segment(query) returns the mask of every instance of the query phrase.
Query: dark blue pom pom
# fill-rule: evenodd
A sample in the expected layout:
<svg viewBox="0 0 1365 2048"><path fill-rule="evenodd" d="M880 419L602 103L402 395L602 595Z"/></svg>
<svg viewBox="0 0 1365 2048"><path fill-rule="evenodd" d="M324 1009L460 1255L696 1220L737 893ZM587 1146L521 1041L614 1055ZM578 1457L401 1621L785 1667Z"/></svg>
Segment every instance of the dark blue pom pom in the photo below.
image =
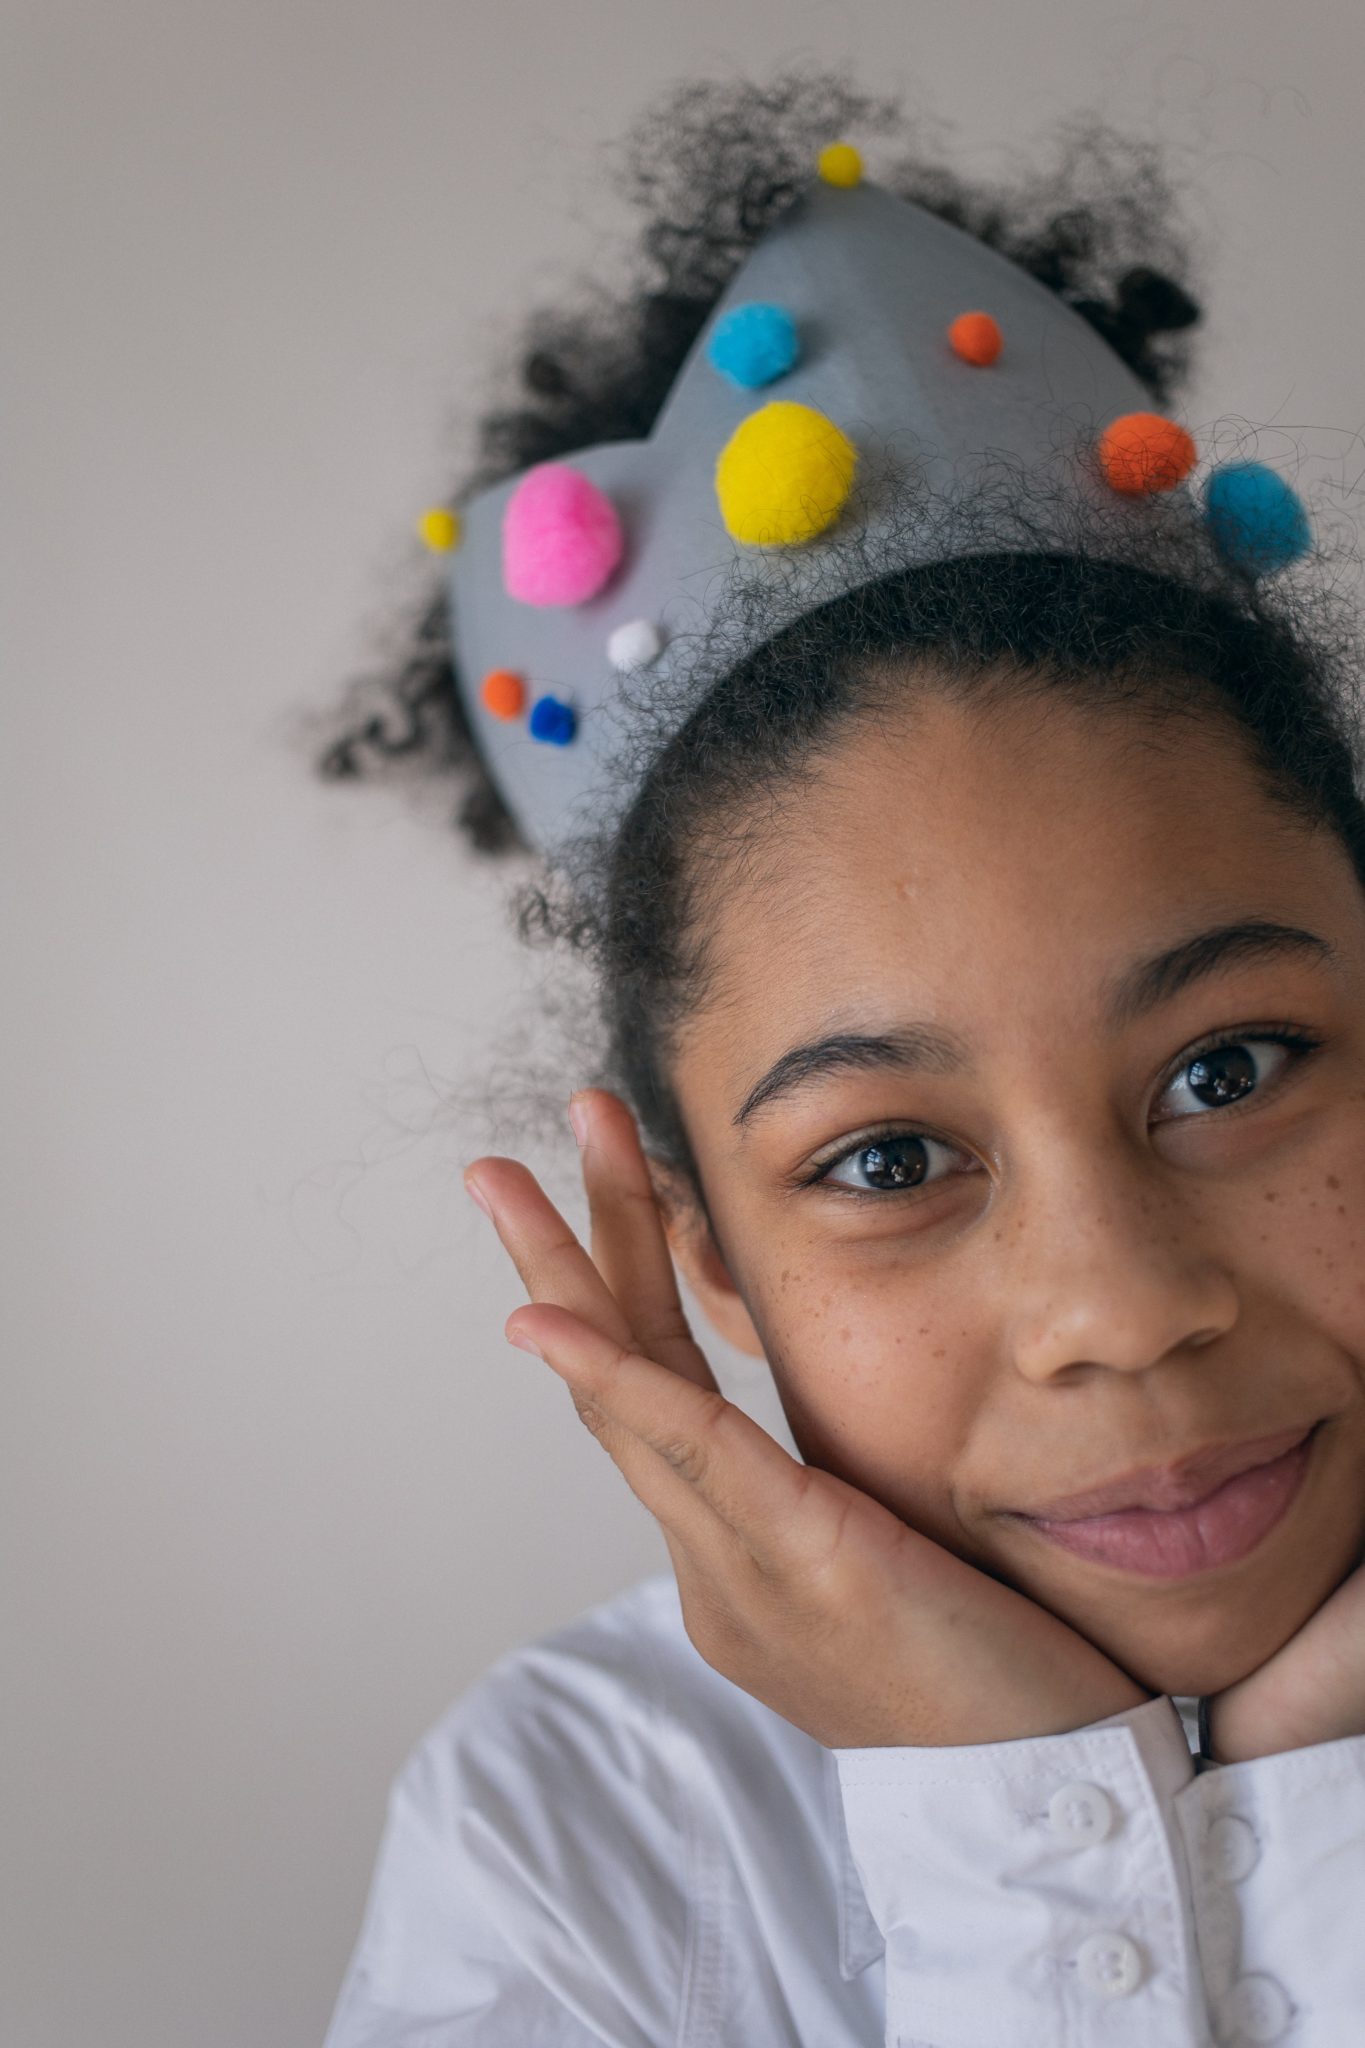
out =
<svg viewBox="0 0 1365 2048"><path fill-rule="evenodd" d="M1262 463L1248 461L1222 465L1211 472L1204 488L1206 522L1218 551L1229 563L1254 575L1274 573L1307 552L1312 543L1308 516L1296 492L1277 473Z"/></svg>
<svg viewBox="0 0 1365 2048"><path fill-rule="evenodd" d="M712 366L744 390L760 388L789 372L799 359L800 345L796 323L783 308L774 304L755 302L736 307L718 322L707 344L707 356Z"/></svg>
<svg viewBox="0 0 1365 2048"><path fill-rule="evenodd" d="M529 728L532 738L555 745L567 745L575 736L577 722L575 712L571 706L547 694L536 700L530 715Z"/></svg>

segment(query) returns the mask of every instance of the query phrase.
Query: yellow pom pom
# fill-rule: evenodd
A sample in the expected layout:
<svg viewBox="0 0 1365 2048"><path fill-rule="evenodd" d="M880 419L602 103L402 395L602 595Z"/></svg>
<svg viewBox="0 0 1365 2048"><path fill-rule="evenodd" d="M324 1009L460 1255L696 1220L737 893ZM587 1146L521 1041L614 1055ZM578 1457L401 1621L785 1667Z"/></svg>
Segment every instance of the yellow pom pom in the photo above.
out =
<svg viewBox="0 0 1365 2048"><path fill-rule="evenodd" d="M792 401L773 401L746 417L718 456L715 487L724 524L733 538L749 545L794 545L822 532L837 518L851 491L858 454L852 442L828 417L811 407Z"/></svg>
<svg viewBox="0 0 1365 2048"><path fill-rule="evenodd" d="M434 553L449 553L460 544L461 524L458 514L446 508L434 507L424 512L418 522L418 532L425 545Z"/></svg>
<svg viewBox="0 0 1365 2048"><path fill-rule="evenodd" d="M861 182L863 171L862 159L857 149L846 143L839 142L828 145L821 150L818 159L818 172L821 179L832 186L843 188L854 188Z"/></svg>

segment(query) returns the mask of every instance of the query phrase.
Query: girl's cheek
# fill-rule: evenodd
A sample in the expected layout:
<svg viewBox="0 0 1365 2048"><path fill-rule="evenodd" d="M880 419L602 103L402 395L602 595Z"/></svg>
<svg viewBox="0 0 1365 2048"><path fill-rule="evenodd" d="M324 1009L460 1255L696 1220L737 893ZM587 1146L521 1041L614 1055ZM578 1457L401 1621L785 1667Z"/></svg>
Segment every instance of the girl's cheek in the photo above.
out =
<svg viewBox="0 0 1365 2048"><path fill-rule="evenodd" d="M1298 1296L1306 1313L1357 1359L1365 1362L1365 1173L1359 1160L1341 1161L1316 1175L1302 1175L1285 1187L1263 1191L1265 1218L1258 1232L1258 1266L1283 1274L1284 1285Z"/></svg>
<svg viewBox="0 0 1365 2048"><path fill-rule="evenodd" d="M789 1272L772 1306L760 1314L765 1348L793 1437L806 1461L839 1476L927 1530L930 1524L957 1529L949 1507L951 1475L984 1394L971 1367L972 1346L957 1306L950 1328L904 1286L841 1289L834 1283L801 1286Z"/></svg>
<svg viewBox="0 0 1365 2048"><path fill-rule="evenodd" d="M1354 1093L1340 1100L1318 1124L1312 1138L1280 1172L1258 1176L1238 1198L1232 1229L1225 1238L1249 1305L1268 1291L1356 1359L1365 1362L1365 1099Z"/></svg>

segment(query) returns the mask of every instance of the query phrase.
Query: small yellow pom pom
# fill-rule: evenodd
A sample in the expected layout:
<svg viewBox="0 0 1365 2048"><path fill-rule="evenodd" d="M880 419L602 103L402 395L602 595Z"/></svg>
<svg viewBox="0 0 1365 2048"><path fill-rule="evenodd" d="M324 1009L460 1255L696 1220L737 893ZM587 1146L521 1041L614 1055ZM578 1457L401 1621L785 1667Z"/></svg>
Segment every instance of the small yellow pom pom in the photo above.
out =
<svg viewBox="0 0 1365 2048"><path fill-rule="evenodd" d="M716 493L725 525L732 538L749 545L794 545L822 532L837 518L851 491L857 460L855 445L826 415L811 407L792 401L773 401L750 415L737 428L719 456L716 469Z"/></svg>
<svg viewBox="0 0 1365 2048"><path fill-rule="evenodd" d="M839 142L827 145L820 151L817 168L820 178L826 183L839 188L854 188L861 182L863 171L862 159L857 149L846 143Z"/></svg>
<svg viewBox="0 0 1365 2048"><path fill-rule="evenodd" d="M425 545L434 553L448 553L458 547L461 535L461 524L458 514L446 508L434 507L424 512L418 522L418 532Z"/></svg>

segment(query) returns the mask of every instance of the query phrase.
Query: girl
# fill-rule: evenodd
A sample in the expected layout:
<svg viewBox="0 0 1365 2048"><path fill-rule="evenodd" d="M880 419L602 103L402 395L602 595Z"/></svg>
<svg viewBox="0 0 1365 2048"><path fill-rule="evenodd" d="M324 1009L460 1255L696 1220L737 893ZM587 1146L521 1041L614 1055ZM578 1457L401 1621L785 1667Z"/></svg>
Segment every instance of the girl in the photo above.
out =
<svg viewBox="0 0 1365 2048"><path fill-rule="evenodd" d="M490 420L478 488L426 524L451 573L397 694L407 733L370 720L327 757L340 774L384 747L465 757L474 780L461 819L477 844L539 847L552 877L526 911L594 951L606 1034L600 1081L569 1099L593 1225L585 1250L523 1165L486 1156L465 1175L529 1292L506 1334L566 1381L578 1412L664 1530L673 1566L497 1665L423 1741L398 1779L363 1930L337 2005L327 2048L874 2048L1358 2042L1365 1976L1354 1925L1365 1891L1365 812L1356 791L1345 624L1289 565L1312 552L1298 499L1254 461L1208 465L1168 409L1196 308L1180 284L1151 166L1105 211L1023 189L1001 203L914 166L873 187L841 134L886 112L811 83L677 94L641 133L653 276L634 311L537 328L524 356L525 405ZM722 1397L679 1307L675 1263L716 1331L771 1366L802 1463Z"/></svg>

